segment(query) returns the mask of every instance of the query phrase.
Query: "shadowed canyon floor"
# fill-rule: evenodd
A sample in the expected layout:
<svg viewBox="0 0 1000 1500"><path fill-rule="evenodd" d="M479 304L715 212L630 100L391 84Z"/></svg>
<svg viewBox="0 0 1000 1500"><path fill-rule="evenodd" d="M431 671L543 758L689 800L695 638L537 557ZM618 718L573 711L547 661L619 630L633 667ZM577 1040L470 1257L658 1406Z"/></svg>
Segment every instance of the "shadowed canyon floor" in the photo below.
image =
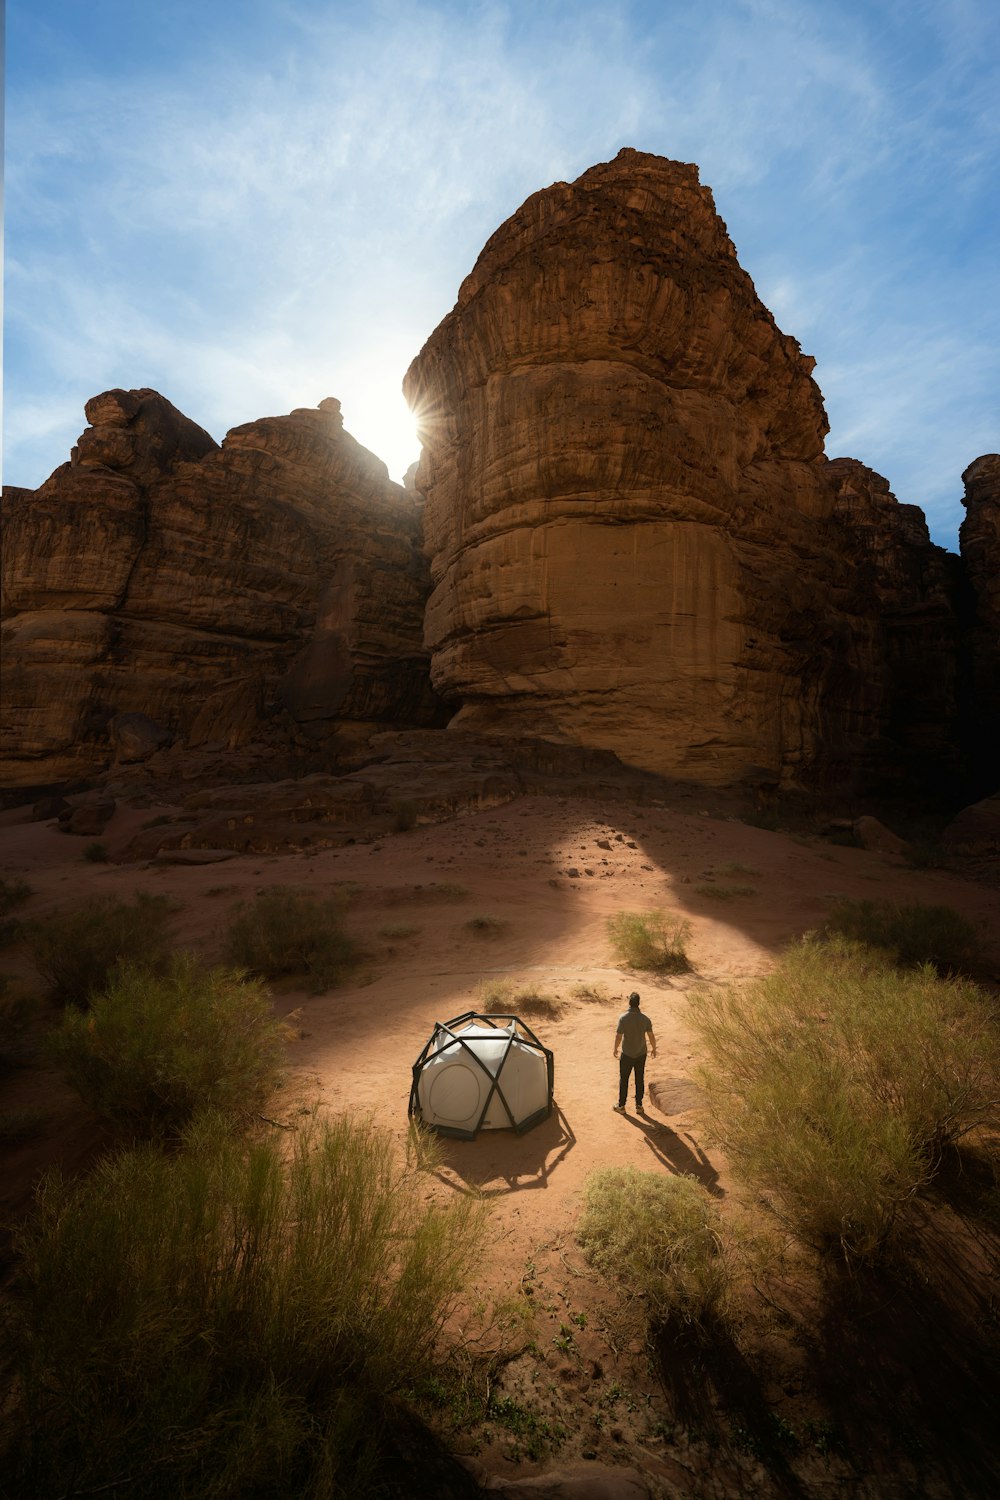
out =
<svg viewBox="0 0 1000 1500"><path fill-rule="evenodd" d="M115 863L142 826L177 809L120 807L103 838L111 862L86 863L82 840L29 820L27 808L2 814L0 877L28 879L35 892L23 915L36 918L92 893L161 892L176 899L176 941L216 959L232 904L274 883L347 896L346 926L367 955L351 980L322 996L288 982L275 988L276 1007L298 1012L301 1038L290 1047L290 1085L274 1109L283 1120L309 1105L369 1114L405 1144L412 1064L435 1022L476 1007L482 980L507 979L551 997L554 1014L526 1017L555 1055L555 1112L523 1138L500 1131L445 1145L429 1195L479 1189L493 1202L493 1226L476 1293L507 1305L517 1357L497 1367L490 1417L463 1430L445 1402L438 1416L449 1446L492 1473L512 1477L582 1462L632 1466L652 1496L988 1494L1000 1487L1000 1467L989 1449L990 1319L998 1294L997 1244L986 1228L971 1232L955 1196L928 1204L921 1253L925 1290L854 1287L853 1316L826 1309L811 1267L789 1246L770 1294L775 1305L738 1350L650 1352L613 1295L587 1268L575 1236L585 1178L596 1166L625 1165L698 1177L730 1213L748 1205L699 1122L695 1051L684 1021L685 994L694 986L727 983L766 970L785 941L819 925L835 898L886 898L953 905L980 927L996 964L1000 892L817 837L793 837L701 811L696 795L681 808L536 797L317 854L237 855L207 867ZM1 1080L0 1110L41 1109L34 1136L7 1149L0 1204L6 1221L25 1210L38 1172L52 1159L77 1164L100 1138L96 1127L53 1074L36 1064ZM617 967L605 931L609 915L655 906L691 921L690 974L653 978ZM611 1055L616 1018L634 987L654 1023L660 1050L648 1067L647 1118L614 1113L617 1071ZM12 948L1 968L31 976L27 954Z"/></svg>

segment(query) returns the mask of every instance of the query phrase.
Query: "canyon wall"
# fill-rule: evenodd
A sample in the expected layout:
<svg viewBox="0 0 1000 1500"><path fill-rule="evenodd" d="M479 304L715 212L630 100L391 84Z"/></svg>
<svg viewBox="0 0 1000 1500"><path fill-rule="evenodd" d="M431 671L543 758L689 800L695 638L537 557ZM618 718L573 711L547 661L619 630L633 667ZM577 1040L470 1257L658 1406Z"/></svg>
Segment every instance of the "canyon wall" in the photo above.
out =
<svg viewBox="0 0 1000 1500"><path fill-rule="evenodd" d="M952 608L945 566L908 507L899 507L874 474L863 480L864 504L854 503L851 460L837 470L824 458L825 413L810 359L782 332L755 293L696 168L626 149L611 161L533 195L489 240L455 304L409 369L403 388L420 421L424 447L415 482L426 497L425 537L434 585L425 623L435 688L458 709L456 723L475 731L544 734L611 749L631 764L706 784L750 780L842 786L892 768L900 737L916 759L926 739L945 768L956 761ZM908 703L909 627L916 644L932 641L943 670L934 688L917 681L917 704ZM871 532L875 509L894 560L872 560L873 590L859 576L858 547Z"/></svg>
<svg viewBox="0 0 1000 1500"><path fill-rule="evenodd" d="M963 473L965 516L959 531L961 554L965 572L964 655L966 678L965 711L971 790L975 796L1000 790L1000 454L987 454L976 459Z"/></svg>
<svg viewBox="0 0 1000 1500"><path fill-rule="evenodd" d="M535 194L490 238L449 313L409 368L403 387L420 420L423 448L412 489L392 484L384 465L345 432L336 400L234 428L220 445L152 390L110 391L87 404L88 426L69 459L36 491L4 491L2 780L13 788L66 784L174 747L174 754L243 751L241 779L265 779L249 751L288 752L281 775L360 764L374 730L451 724L472 734L543 739L617 754L627 765L697 783L851 791L908 790L948 801L997 789L1000 707L1000 456L986 454L967 469L961 561L931 543L921 511L896 501L886 480L855 459L825 457L826 415L809 359L760 302L695 167L631 151Z"/></svg>
<svg viewBox="0 0 1000 1500"><path fill-rule="evenodd" d="M233 428L221 446L153 390L109 391L87 403L88 426L72 455L37 491L7 490L4 496L3 603L4 708L0 722L0 775L7 786L57 784L90 777L117 759L139 758L174 740L190 747L230 748L267 741L308 748L354 741L375 728L432 723L436 714L421 637L428 578L420 547L420 498L390 481L384 464L345 433L337 400Z"/></svg>

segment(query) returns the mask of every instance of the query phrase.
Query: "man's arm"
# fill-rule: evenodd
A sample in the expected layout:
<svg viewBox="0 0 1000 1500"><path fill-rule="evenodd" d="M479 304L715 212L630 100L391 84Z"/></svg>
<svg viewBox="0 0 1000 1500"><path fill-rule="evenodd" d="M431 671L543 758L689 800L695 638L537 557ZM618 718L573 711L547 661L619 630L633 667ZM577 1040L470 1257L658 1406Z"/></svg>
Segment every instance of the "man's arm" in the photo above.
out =
<svg viewBox="0 0 1000 1500"><path fill-rule="evenodd" d="M619 1053L619 1049L622 1041L622 1032L620 1024L616 1032L613 1051L613 1057L617 1057Z"/></svg>
<svg viewBox="0 0 1000 1500"><path fill-rule="evenodd" d="M650 1045L650 1050L652 1057L656 1057L657 1046L654 1032L653 1031L651 1026L648 1031L648 1038Z"/></svg>

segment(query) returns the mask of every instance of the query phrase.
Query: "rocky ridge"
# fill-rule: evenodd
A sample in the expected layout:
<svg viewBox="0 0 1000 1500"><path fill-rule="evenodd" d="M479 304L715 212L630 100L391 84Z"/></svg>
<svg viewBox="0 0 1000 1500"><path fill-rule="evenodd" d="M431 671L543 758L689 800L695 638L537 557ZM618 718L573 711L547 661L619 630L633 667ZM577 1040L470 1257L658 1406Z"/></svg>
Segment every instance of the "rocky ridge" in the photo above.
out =
<svg viewBox="0 0 1000 1500"><path fill-rule="evenodd" d="M433 765L463 760L456 733L606 752L630 767L692 787L748 787L763 802L786 791L909 790L950 804L995 790L1000 679L1000 457L988 454L969 466L961 560L932 545L920 510L897 502L884 479L853 458L825 458L826 416L812 365L759 299L696 168L627 149L578 178L537 192L490 238L450 312L411 365L404 388L420 419L424 449L412 483L392 485L384 465L345 432L337 401L235 427L220 445L153 390L109 391L87 403L88 426L67 462L36 491L4 491L4 686L0 773L9 788L63 787L104 777L138 786L130 767L182 800L199 788L346 773L379 761L372 737L383 731L452 724Z"/></svg>
<svg viewBox="0 0 1000 1500"><path fill-rule="evenodd" d="M91 777L113 763L145 759L174 740L190 752L271 744L307 754L319 744L334 758L380 726L434 723L436 713L422 640L423 605L428 585L420 543L420 498L390 481L384 464L345 433L337 400L233 428L220 446L153 390L110 391L87 403L88 427L71 456L36 492L9 489L4 496L4 708L0 774L7 785L61 784Z"/></svg>

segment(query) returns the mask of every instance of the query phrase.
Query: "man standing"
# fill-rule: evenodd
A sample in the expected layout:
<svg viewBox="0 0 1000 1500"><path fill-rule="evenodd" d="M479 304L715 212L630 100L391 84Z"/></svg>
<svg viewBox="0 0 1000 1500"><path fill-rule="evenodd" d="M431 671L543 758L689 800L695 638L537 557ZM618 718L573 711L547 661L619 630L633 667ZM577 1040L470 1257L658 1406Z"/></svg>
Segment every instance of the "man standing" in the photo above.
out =
<svg viewBox="0 0 1000 1500"><path fill-rule="evenodd" d="M634 1071L636 1108L638 1113L644 1114L643 1100L644 1094L644 1073L647 1050L647 1036L652 1057L656 1057L656 1042L650 1018L639 1009L640 997L636 991L629 995L629 1008L618 1020L613 1055L617 1057L621 1048L619 1102L615 1107L617 1111L624 1112L627 1099L629 1076Z"/></svg>

